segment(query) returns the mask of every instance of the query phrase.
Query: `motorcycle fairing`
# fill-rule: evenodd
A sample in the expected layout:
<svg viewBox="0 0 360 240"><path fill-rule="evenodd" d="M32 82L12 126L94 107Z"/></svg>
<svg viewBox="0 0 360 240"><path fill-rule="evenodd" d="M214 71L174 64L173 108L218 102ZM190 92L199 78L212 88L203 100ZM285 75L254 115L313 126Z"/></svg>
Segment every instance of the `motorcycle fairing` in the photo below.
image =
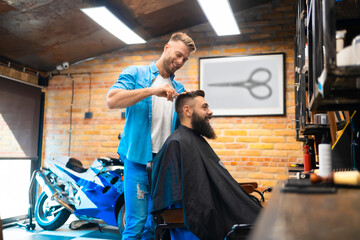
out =
<svg viewBox="0 0 360 240"><path fill-rule="evenodd" d="M99 160L95 160L91 167L86 172L80 173L67 168L63 161L56 161L56 162L51 169L61 178L67 181L76 183L76 185L80 186L81 191L77 191L75 198L79 203L76 207L74 214L81 219L84 215L88 218L100 218L110 225L117 226L117 216L115 216L115 204L120 195L123 194L123 183L121 179L121 176L113 171L103 171L104 167ZM118 166L119 172L123 173L123 166ZM49 166L53 164L48 162Z"/></svg>
<svg viewBox="0 0 360 240"><path fill-rule="evenodd" d="M80 208L74 212L75 215L79 214L82 215L87 212L89 214L90 212L92 216L102 219L110 225L117 226L117 217L114 211L115 207L119 194L119 193L123 194L123 183L119 175L112 171L108 172L101 172L95 169L95 171L98 171L98 177L102 182L105 187L102 187L98 185L95 185L91 182L85 182L85 180L81 180L82 191L85 192L89 199L94 202L97 208ZM115 179L117 181L112 181Z"/></svg>
<svg viewBox="0 0 360 240"><path fill-rule="evenodd" d="M102 185L102 182L96 177L97 173L93 171L94 169L98 168L102 168L102 167L98 160L95 160L91 167L85 172L81 173L75 171L66 167L67 158L62 157L62 158L57 159L53 159L54 163L48 162L46 162L47 165L51 165L54 167L52 168L51 168L60 178L65 179L70 182L76 179L77 182L80 179L84 179L88 181L92 181L96 183L97 184ZM56 170L61 170L59 171Z"/></svg>

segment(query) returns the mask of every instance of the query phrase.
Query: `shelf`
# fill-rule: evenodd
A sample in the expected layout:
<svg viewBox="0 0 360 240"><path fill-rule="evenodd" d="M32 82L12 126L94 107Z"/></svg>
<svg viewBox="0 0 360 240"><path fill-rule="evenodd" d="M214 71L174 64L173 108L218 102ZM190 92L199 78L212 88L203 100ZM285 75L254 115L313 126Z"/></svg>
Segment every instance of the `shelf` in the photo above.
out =
<svg viewBox="0 0 360 240"><path fill-rule="evenodd" d="M324 132L329 130L329 125L325 124L309 124L305 126L306 127L300 130L300 131L302 135L313 135L320 134L324 133ZM346 125L346 121L340 121L338 122L337 123L337 128L338 130L342 130Z"/></svg>
<svg viewBox="0 0 360 240"><path fill-rule="evenodd" d="M335 67L330 66L327 70L324 70L319 80L318 87L314 89L314 95L309 104L310 111L325 111L346 110L350 110L359 107L360 101L360 66Z"/></svg>
<svg viewBox="0 0 360 240"><path fill-rule="evenodd" d="M344 29L347 30L346 39L351 39L360 34L360 28L358 23L360 19L360 12L357 11L356 3L349 0L338 2L334 0L328 0L324 1L316 0L298 0L298 4L295 45L294 53L295 57L294 61L295 71L295 112L297 140L302 142L305 138L298 137L299 135L316 135L328 130L329 126L311 124L310 119L310 113L314 113L333 111L352 111L360 108L360 65L355 66L337 67L336 64L337 57L336 46L336 31ZM339 130L344 127L337 124ZM305 53L307 52L307 61L305 61ZM344 46L350 44L345 41Z"/></svg>
<svg viewBox="0 0 360 240"><path fill-rule="evenodd" d="M327 125L310 124L309 124L303 129L301 129L301 134L304 135L315 135L321 133L322 133L329 130L329 126Z"/></svg>
<svg viewBox="0 0 360 240"><path fill-rule="evenodd" d="M304 171L304 167L289 167L288 170L289 173L293 173L302 172Z"/></svg>

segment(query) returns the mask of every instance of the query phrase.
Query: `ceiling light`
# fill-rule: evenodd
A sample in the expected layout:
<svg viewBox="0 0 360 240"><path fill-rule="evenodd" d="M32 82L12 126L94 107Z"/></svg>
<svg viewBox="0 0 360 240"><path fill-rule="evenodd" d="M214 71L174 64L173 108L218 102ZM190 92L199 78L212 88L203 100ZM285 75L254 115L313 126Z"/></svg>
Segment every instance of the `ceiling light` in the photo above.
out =
<svg viewBox="0 0 360 240"><path fill-rule="evenodd" d="M198 0L198 2L203 11L214 30L218 36L241 34L237 24L230 5L228 0Z"/></svg>
<svg viewBox="0 0 360 240"><path fill-rule="evenodd" d="M83 11L83 12L104 28L118 38L127 44L134 44L145 43L145 40L143 39L130 29L113 14L105 7L95 7L93 8L84 8L80 10Z"/></svg>

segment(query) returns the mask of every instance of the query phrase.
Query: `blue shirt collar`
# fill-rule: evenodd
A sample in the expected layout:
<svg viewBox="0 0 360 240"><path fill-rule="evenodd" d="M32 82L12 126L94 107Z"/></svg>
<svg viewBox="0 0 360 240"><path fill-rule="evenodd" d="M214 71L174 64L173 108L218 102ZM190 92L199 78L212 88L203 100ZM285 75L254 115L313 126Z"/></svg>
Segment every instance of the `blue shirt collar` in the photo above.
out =
<svg viewBox="0 0 360 240"><path fill-rule="evenodd" d="M153 74L156 73L157 73L156 76L159 72L159 71L155 63L156 62L152 62L150 65L150 69ZM171 74L170 77L171 80L174 80L175 75L173 74Z"/></svg>

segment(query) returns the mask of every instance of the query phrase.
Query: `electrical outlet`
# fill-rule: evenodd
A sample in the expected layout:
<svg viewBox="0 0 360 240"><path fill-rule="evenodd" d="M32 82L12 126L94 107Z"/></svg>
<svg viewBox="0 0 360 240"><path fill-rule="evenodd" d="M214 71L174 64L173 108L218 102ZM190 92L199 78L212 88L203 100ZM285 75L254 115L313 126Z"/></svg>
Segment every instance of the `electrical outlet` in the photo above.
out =
<svg viewBox="0 0 360 240"><path fill-rule="evenodd" d="M91 112L85 112L85 119L92 119L93 117L93 113Z"/></svg>

